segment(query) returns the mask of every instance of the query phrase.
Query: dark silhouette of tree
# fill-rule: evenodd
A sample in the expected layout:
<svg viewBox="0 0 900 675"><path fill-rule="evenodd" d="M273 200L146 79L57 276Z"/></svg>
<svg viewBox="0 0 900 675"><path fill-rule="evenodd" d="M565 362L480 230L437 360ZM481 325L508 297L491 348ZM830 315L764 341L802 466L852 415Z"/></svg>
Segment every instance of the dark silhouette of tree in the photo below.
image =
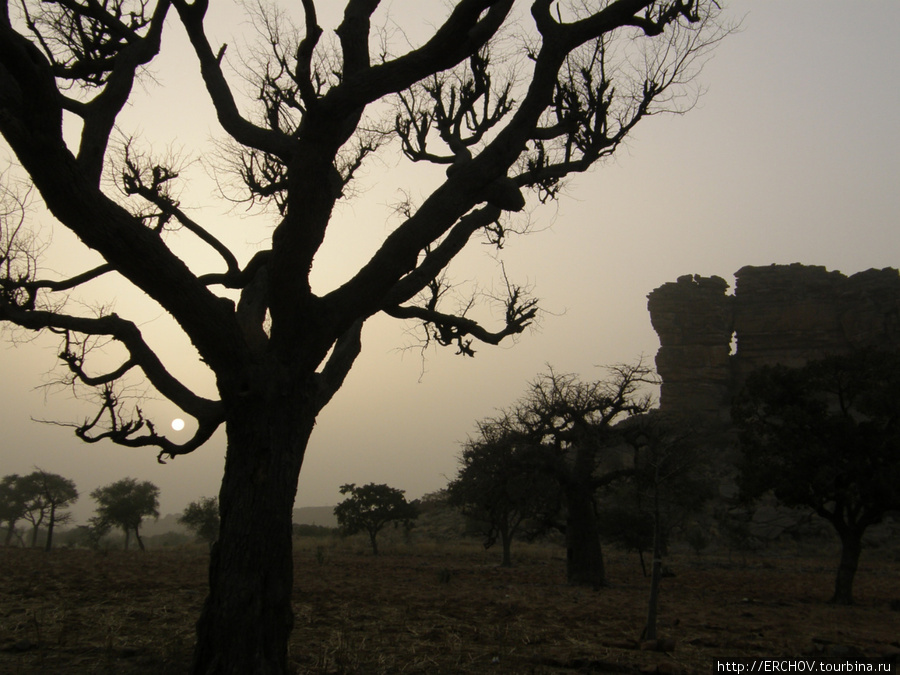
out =
<svg viewBox="0 0 900 675"><path fill-rule="evenodd" d="M96 519L91 519L92 525L101 536L112 527L120 527L125 534L124 550L128 549L131 531L133 532L141 551L145 550L139 529L145 517L159 518L159 488L149 481L138 482L135 478L125 478L105 486L98 488L91 492L91 497L98 503Z"/></svg>
<svg viewBox="0 0 900 675"><path fill-rule="evenodd" d="M538 377L530 386L525 396L511 408L488 422L508 444L530 446L530 463L539 474L552 480L561 496L561 510L554 507L540 516L546 527L554 527L565 535L567 550L567 578L569 583L597 587L605 585L606 578L600 537L596 496L599 489L631 474L632 470L612 458L614 448L620 450L623 442L616 425L631 416L647 411L652 400L641 391L644 384L657 382L652 372L640 362L634 364L609 367L607 379L583 383L576 375L556 373L552 370Z"/></svg>
<svg viewBox="0 0 900 675"><path fill-rule="evenodd" d="M385 484L376 484L370 483L359 487L354 484L346 484L340 487L340 494L350 494L348 498L338 504L334 510L342 534L351 535L365 531L369 536L373 554L378 556L377 535L387 524L402 525L409 529L418 515L416 505L407 501L404 495L405 491L393 488Z"/></svg>
<svg viewBox="0 0 900 675"><path fill-rule="evenodd" d="M533 446L506 433L505 427L489 420L479 423L478 437L466 442L460 457L461 468L447 487L449 503L458 509L477 526L484 536L484 546L489 549L499 538L502 549L502 566L511 566L511 541L530 520L541 519L549 512L558 512L561 498L559 486L553 477L541 470L542 458Z"/></svg>
<svg viewBox="0 0 900 675"><path fill-rule="evenodd" d="M178 518L178 522L185 525L194 532L197 537L208 543L211 549L218 535L220 523L218 497L204 497L199 500L189 504Z"/></svg>
<svg viewBox="0 0 900 675"><path fill-rule="evenodd" d="M4 545L9 546L17 532L15 526L17 522L25 516L28 498L22 484L22 478L17 474L10 474L0 479L0 523L6 523L6 533L4 539Z"/></svg>
<svg viewBox="0 0 900 675"><path fill-rule="evenodd" d="M194 672L287 673L287 644L292 625L291 513L301 465L317 415L340 387L361 349L361 326L376 314L422 323L424 339L473 356L475 341L492 345L526 330L539 314L535 299L504 275L498 326L486 325L465 293L455 307L446 268L471 242L485 241L501 249L528 220L514 218L532 201L555 199L568 177L612 154L640 121L654 114L688 110L697 96L691 82L709 48L727 32L717 25L718 2L711 0L613 0L596 6L532 0L530 18L512 10L513 0L457 0L425 40L416 46L377 32L379 0L348 0L333 40L320 28L314 0L301 0L303 26L299 29L262 2L252 24L261 36L257 53L241 55L212 39L205 25L209 0L24 1L0 9L0 132L52 216L90 251L94 266L69 278L39 278L20 200L4 215L0 248L0 319L31 331L52 331L61 337L59 354L69 383L93 392L99 411L72 425L79 439L158 449L160 461L195 451L224 423L227 437L219 538L211 556L210 591L199 622ZM168 32L185 31L224 136L217 153L226 163L219 183L230 198L260 208L270 220L271 237L250 253L230 250L218 236L214 217L202 218L180 191L181 165L142 148L133 136L117 142L112 132L130 134L118 116L130 104L135 85L155 86L149 73ZM446 168L444 175L418 172L425 182L396 209L396 224L358 271L332 288L313 290L311 275L340 200L354 197L354 179L373 156L398 150L408 160ZM198 395L171 371L133 320L86 301L63 303L66 296L89 291L106 278L136 287L173 319L215 378L217 399ZM196 421L194 434L183 443L171 439L124 396L125 378L140 378ZM218 264L171 249L174 231L195 239L217 257ZM122 361L109 368L92 359L94 349L114 342ZM248 82L253 101L240 97ZM243 70L231 79L229 63Z"/></svg>
<svg viewBox="0 0 900 675"><path fill-rule="evenodd" d="M862 537L868 527L881 521L886 512L900 508L900 355L860 350L851 354L828 357L795 369L779 366L766 367L752 373L732 410L733 419L740 429L744 456L738 483L744 498L752 499L772 490L776 498L786 506L812 510L831 524L841 541L841 556L831 603L852 604L852 586L862 548Z"/></svg>
<svg viewBox="0 0 900 675"><path fill-rule="evenodd" d="M52 539L55 526L69 522L70 514L62 511L78 499L79 495L74 482L62 476L39 469L21 478L18 486L26 499L23 517L32 524L32 547L37 546L39 528L46 523L47 534L45 548L48 552L52 547Z"/></svg>

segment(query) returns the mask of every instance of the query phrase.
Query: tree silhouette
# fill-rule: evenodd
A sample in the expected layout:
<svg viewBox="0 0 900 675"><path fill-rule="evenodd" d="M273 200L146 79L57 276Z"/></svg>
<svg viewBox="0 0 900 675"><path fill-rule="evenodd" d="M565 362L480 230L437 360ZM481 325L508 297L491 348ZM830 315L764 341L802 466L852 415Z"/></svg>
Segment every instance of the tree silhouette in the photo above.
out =
<svg viewBox="0 0 900 675"><path fill-rule="evenodd" d="M159 518L159 488L148 481L139 482L133 478L125 478L105 486L98 488L91 492L91 497L98 502L97 517L93 524L100 532L112 526L120 527L125 535L124 549L128 549L131 531L133 532L141 551L146 550L140 535L139 528L145 517Z"/></svg>
<svg viewBox="0 0 900 675"><path fill-rule="evenodd" d="M4 539L4 545L9 547L14 536L18 536L15 526L17 522L25 516L28 499L28 496L23 488L22 477L17 474L11 474L3 477L0 481L0 523L6 523L6 533Z"/></svg>
<svg viewBox="0 0 900 675"><path fill-rule="evenodd" d="M776 498L786 506L810 509L833 525L841 543L841 556L831 603L853 604L852 587L862 547L862 537L868 527L881 521L887 511L900 509L900 355L866 350L809 362L805 367L793 369L782 366L765 367L751 374L731 413L741 432L741 445L744 455L738 483L743 497L752 499L772 490Z"/></svg>
<svg viewBox="0 0 900 675"><path fill-rule="evenodd" d="M548 527L553 527L565 534L567 550L567 580L572 584L599 587L607 584L599 528L596 498L599 489L633 473L633 469L610 462L610 450L622 445L621 433L613 427L631 416L646 412L651 404L651 398L641 391L644 384L657 382L652 372L640 362L610 367L607 378L591 382L583 382L575 375L550 371L537 377L520 400L509 409L481 424L492 429L491 436L509 447L523 447L529 469L537 474L533 479L536 484L549 478L555 485L535 514Z"/></svg>
<svg viewBox="0 0 900 675"><path fill-rule="evenodd" d="M373 554L378 556L377 535L388 523L401 524L408 528L419 514L416 506L405 499L404 491L382 484L370 483L359 487L354 484L346 484L340 487L340 494L350 494L348 498L338 504L334 510L342 534L350 535L365 531L369 536Z"/></svg>
<svg viewBox="0 0 900 675"><path fill-rule="evenodd" d="M69 521L71 515L62 511L77 500L79 495L74 482L59 475L39 469L19 479L19 488L26 497L24 517L32 523L32 547L36 546L39 528L46 523L47 533L45 548L48 552L52 547L52 539L55 526Z"/></svg>
<svg viewBox="0 0 900 675"><path fill-rule="evenodd" d="M503 274L498 326L483 322L469 297L454 305L446 268L471 242L485 241L501 249L528 220L514 217L531 201L555 199L567 178L613 153L641 120L656 113L689 109L697 92L690 85L703 55L723 36L716 0L613 0L596 6L533 0L530 18L513 11L513 0L457 0L421 44L411 46L372 25L384 20L377 0L348 0L332 41L320 26L314 0L301 0L303 26L296 30L284 15L260 2L253 23L260 33L259 50L241 55L213 40L205 25L210 0L23 0L0 10L0 131L52 216L91 252L92 267L67 279L40 279L23 200L10 199L0 239L0 319L27 330L56 332L68 382L92 391L99 409L73 428L87 443L108 440L129 447L156 447L161 461L194 451L224 423L227 441L219 539L211 557L210 590L199 623L194 672L285 673L292 616L291 514L300 468L317 415L340 387L360 351L362 325L379 313L422 324L424 339L472 356L475 341L493 345L524 330L538 317L536 301ZM185 31L224 136L215 151L227 163L219 183L231 199L264 209L272 234L250 254L227 248L213 219L200 217L180 191L181 165L144 149L120 119L138 83L152 88L151 70L169 32ZM332 288L313 291L314 262L336 219L337 202L354 197L354 180L374 156L398 150L405 159L446 169L440 176L418 171L425 182L397 208L393 228L359 270ZM215 378L217 399L194 393L165 363L135 321L89 302L63 302L68 295L89 292L103 278L134 286L171 316ZM128 378L140 378L196 421L194 434L182 443L171 439L123 394ZM172 249L184 237L194 237L219 263ZM234 64L253 95L242 98L229 74ZM109 367L91 357L103 345L119 362Z"/></svg>
<svg viewBox="0 0 900 675"><path fill-rule="evenodd" d="M540 520L549 512L558 512L561 501L560 488L554 477L543 471L544 460L532 445L506 432L504 425L487 420L478 423L479 435L465 444L460 457L461 466L456 476L448 485L448 501L479 527L485 536L485 548L491 547L499 538L502 549L502 566L512 566L511 549L512 541L529 520Z"/></svg>
<svg viewBox="0 0 900 675"><path fill-rule="evenodd" d="M205 497L190 503L179 517L178 522L185 525L194 532L196 536L208 543L211 549L218 535L220 521L218 499L214 497Z"/></svg>

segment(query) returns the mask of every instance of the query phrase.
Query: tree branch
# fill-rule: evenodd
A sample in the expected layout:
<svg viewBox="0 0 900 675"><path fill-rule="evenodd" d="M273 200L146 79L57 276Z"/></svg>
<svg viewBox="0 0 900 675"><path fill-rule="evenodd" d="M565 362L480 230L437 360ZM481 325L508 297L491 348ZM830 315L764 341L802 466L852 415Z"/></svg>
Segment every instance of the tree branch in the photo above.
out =
<svg viewBox="0 0 900 675"><path fill-rule="evenodd" d="M201 66L201 73L214 106L219 120L226 132L243 145L277 156L284 161L288 161L295 150L295 145L287 135L276 129L266 129L255 125L242 117L221 68L221 54L214 54L204 31L203 21L208 5L208 0L197 0L189 5L186 0L172 0L191 41Z"/></svg>
<svg viewBox="0 0 900 675"><path fill-rule="evenodd" d="M24 310L0 302L0 320L9 321L21 327L32 330L53 329L66 332L72 331L89 335L105 335L111 337L123 345L128 352L133 365L138 365L151 383L160 393L187 413L202 421L222 421L221 403L198 396L171 375L144 339L139 330L133 323L113 314L95 318L71 316L56 312L36 310ZM76 369L72 372L77 376L83 373L81 359L75 359ZM66 350L60 355L64 362L71 363ZM100 384L106 384L106 378L100 378Z"/></svg>

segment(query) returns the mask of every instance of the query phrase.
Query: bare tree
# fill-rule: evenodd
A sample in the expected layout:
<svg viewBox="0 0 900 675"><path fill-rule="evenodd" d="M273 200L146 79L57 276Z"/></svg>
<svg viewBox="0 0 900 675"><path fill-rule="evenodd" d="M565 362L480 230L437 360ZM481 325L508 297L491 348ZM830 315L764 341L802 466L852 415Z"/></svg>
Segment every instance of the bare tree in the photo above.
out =
<svg viewBox="0 0 900 675"><path fill-rule="evenodd" d="M669 532L684 521L687 516L698 512L706 501L714 496L715 490L700 448L701 434L684 416L677 417L654 410L628 421L623 430L623 436L633 451L634 471L629 481L636 512L647 514L652 525L652 553L651 584L648 605L648 618L641 635L642 639L657 641L658 603L663 572L663 559Z"/></svg>
<svg viewBox="0 0 900 675"><path fill-rule="evenodd" d="M198 625L195 673L282 673L288 670L287 644L292 625L291 510L303 457L317 415L339 389L359 352L362 324L377 313L422 323L428 339L472 356L475 341L492 344L522 332L536 319L538 308L522 287L509 282L498 327L480 322L470 302L447 308L446 267L474 238L503 247L531 193L541 200L556 198L566 177L611 154L640 120L655 113L690 108L690 85L701 57L723 36L715 0L607 0L592 5L533 0L530 19L513 10L513 0L458 0L423 43L402 51L374 29L378 0L348 0L334 40L323 39L314 0L302 0L303 26L296 30L273 9L255 18L268 53L248 55L242 63L255 100L242 100L229 76L226 45L213 44L205 26L209 0L23 0L0 10L0 132L52 215L103 261L69 279L40 279L34 266L2 278L0 319L31 331L53 331L62 337L60 356L72 382L95 390L99 410L74 428L87 443L108 440L129 447L156 447L162 460L194 451L224 423L227 435L226 467L220 494L221 532L211 558L210 591ZM194 218L178 196L179 165L139 150L130 138L114 153L113 133L140 77L161 51L163 31L185 30L226 140L221 145L243 187L242 200L271 207L271 239L251 256L227 248L210 224ZM372 155L390 151L393 142L409 160L446 167L446 174L420 202L401 205L399 222L356 273L329 291L314 293L309 279L339 200L353 196L353 178ZM61 299L106 276L137 287L174 319L215 377L217 399L198 395L170 371L133 320L107 310L87 313ZM144 376L150 386L196 420L196 432L183 444L170 439L122 394L123 377ZM173 253L169 236L174 229L195 237L219 258L219 270L212 272ZM122 362L105 368L92 361L98 341L119 344ZM509 74L502 55L520 52L524 41L528 58Z"/></svg>
<svg viewBox="0 0 900 675"><path fill-rule="evenodd" d="M651 396L642 391L643 385L658 383L651 370L640 362L608 367L608 378L585 383L573 375L550 371L535 380L524 397L502 418L510 436L538 448L544 461L536 469L554 477L562 494L562 514L547 513L547 521L565 534L567 550L567 581L572 584L600 587L607 583L600 536L596 497L598 490L632 474L634 469L619 464L613 457L615 449L623 443L616 425L632 416L646 412L651 406Z"/></svg>

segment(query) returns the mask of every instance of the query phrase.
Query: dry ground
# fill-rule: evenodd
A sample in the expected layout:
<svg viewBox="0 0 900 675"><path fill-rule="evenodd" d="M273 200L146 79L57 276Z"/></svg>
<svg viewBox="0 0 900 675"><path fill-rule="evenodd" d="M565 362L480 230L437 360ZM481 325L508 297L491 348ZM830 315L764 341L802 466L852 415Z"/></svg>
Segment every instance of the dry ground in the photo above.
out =
<svg viewBox="0 0 900 675"><path fill-rule="evenodd" d="M725 557L674 556L670 561L677 576L664 580L660 611L661 634L676 641L669 653L638 649L648 588L634 555L607 553L611 587L597 591L566 586L559 549L519 547L519 563L510 570L496 567L496 553L455 545L391 546L377 559L351 546L332 542L298 546L296 557L295 625L290 657L298 673L579 673L624 672L708 673L716 658L823 656L884 659L897 663L900 656L900 564L897 555L865 551L856 586L857 606L847 608L825 605L833 580L834 558L757 557L731 562ZM200 547L177 550L102 553L80 550L38 551L0 548L0 673L51 674L101 673L155 675L187 672L194 625L206 589L206 554Z"/></svg>

